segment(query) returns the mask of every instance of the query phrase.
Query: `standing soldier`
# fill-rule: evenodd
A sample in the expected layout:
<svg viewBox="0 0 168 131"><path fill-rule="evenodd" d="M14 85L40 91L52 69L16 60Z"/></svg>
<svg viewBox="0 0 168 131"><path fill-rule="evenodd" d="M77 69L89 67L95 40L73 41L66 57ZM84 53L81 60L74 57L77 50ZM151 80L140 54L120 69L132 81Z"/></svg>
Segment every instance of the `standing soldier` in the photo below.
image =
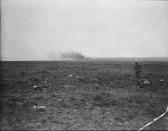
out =
<svg viewBox="0 0 168 131"><path fill-rule="evenodd" d="M138 85L140 85L140 81L142 70L141 64L140 66L137 61L136 63L135 61L135 66L134 71L135 69L135 74Z"/></svg>

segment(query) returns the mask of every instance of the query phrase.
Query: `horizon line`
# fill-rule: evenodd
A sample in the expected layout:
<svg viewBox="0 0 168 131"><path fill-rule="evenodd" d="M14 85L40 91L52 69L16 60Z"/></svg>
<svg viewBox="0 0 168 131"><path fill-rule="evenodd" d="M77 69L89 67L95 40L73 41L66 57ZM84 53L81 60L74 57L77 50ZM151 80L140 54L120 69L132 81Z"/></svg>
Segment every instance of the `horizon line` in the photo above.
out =
<svg viewBox="0 0 168 131"><path fill-rule="evenodd" d="M8 61L12 61L10 62L15 61L81 61L85 60L83 61L88 60L103 59L133 59L131 60L139 59L143 59L141 60L148 59L154 59L152 60L156 59L154 60L163 59L167 61L168 61L168 57L86 57L82 59L54 59L56 60L52 59L43 59L39 60L41 59L37 60L32 60L34 59L30 60L3 60L1 59L0 61L4 62Z"/></svg>

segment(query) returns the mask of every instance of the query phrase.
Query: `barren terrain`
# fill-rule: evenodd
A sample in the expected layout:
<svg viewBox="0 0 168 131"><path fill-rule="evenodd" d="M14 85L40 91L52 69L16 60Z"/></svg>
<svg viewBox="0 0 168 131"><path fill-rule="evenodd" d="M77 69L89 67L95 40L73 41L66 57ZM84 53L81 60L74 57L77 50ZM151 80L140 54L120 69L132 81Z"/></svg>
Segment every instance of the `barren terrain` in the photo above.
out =
<svg viewBox="0 0 168 131"><path fill-rule="evenodd" d="M150 81L150 85L145 86L142 88L138 88L135 81L134 68L134 62L130 61L122 61L66 61L54 62L50 61L38 62L1 62L1 129L5 129L9 130L13 129L18 130L16 129L28 130L26 129L61 130L59 129L68 130L74 129L91 130L137 130L163 113L164 113L168 104L168 62L153 62L141 61L143 69L143 77ZM163 130L168 130L168 114L144 129L150 129L154 130L158 129ZM36 108L39 106L43 106L45 108Z"/></svg>

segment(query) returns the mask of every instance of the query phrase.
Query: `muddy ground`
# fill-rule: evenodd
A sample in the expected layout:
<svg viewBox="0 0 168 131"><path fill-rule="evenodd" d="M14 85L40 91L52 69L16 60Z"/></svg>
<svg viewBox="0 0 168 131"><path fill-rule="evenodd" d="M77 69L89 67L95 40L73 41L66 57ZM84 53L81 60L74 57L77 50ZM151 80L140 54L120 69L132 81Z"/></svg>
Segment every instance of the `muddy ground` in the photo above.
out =
<svg viewBox="0 0 168 131"><path fill-rule="evenodd" d="M150 81L150 84L140 88L136 85L133 67L135 62L127 61L63 61L61 62L1 62L1 129L14 130L20 129L25 130L31 129L56 130L64 129L63 130L79 129L86 130L137 130L158 116L165 112L166 108L168 105L168 63L164 62L149 62L141 61L143 69L143 77ZM163 117L145 129L155 130L156 129L164 130L168 129L168 114ZM37 107L39 106L43 106L43 108Z"/></svg>

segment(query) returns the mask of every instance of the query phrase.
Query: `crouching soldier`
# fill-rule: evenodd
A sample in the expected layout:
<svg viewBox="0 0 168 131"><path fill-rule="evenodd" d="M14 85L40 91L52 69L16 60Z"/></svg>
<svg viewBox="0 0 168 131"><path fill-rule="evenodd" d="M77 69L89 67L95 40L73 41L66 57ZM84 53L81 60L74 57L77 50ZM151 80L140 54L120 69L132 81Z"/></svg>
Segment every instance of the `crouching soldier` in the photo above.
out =
<svg viewBox="0 0 168 131"><path fill-rule="evenodd" d="M135 62L135 67L134 67L136 79L137 84L140 86L141 86L140 80L141 80L142 66L137 63L139 62Z"/></svg>

